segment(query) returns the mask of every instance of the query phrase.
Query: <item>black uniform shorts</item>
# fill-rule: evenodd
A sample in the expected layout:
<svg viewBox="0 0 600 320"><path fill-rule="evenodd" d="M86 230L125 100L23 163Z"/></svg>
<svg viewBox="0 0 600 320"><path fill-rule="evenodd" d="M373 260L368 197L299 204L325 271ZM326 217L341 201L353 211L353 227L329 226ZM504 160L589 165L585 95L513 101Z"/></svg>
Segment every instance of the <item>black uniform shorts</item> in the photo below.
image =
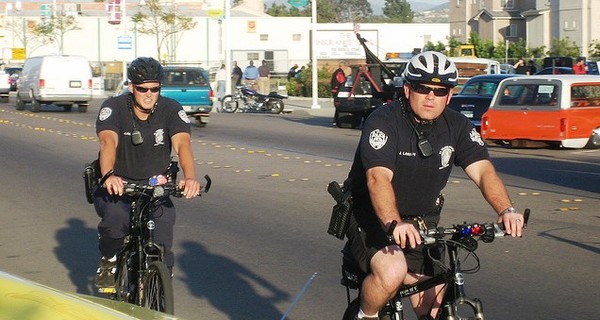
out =
<svg viewBox="0 0 600 320"><path fill-rule="evenodd" d="M370 273L370 260L377 252L390 244L388 241L386 231L382 228L380 223L376 217L372 215L371 219L364 219L360 225L355 218L356 211L351 216L347 233L348 240L348 244L355 259L362 270L367 273ZM443 248L438 246L428 246L420 245L415 248L407 248L403 249L406 258L409 271L416 274L432 276L443 271L441 267L433 262L432 258L434 259L441 260L443 256ZM430 217L424 219L428 228L434 228L437 224L439 220L439 215ZM419 225L414 221L417 230Z"/></svg>

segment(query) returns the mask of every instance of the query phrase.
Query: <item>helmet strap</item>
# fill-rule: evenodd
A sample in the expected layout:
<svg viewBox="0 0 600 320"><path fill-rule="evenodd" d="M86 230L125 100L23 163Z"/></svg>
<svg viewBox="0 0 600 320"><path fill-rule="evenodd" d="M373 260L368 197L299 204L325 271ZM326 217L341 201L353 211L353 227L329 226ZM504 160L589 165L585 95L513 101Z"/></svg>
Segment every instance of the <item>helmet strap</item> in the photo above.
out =
<svg viewBox="0 0 600 320"><path fill-rule="evenodd" d="M155 110L157 106L158 102L157 101L151 109L147 109L137 102L137 100L133 94L133 104L136 109L141 112L145 114L152 114Z"/></svg>
<svg viewBox="0 0 600 320"><path fill-rule="evenodd" d="M420 119L412 110L407 99L400 98L401 110L403 115L407 120L411 128L414 132L417 137L417 146L421 155L426 158L433 154L433 148L431 144L425 135L423 128L426 124L428 126L432 124L436 120L427 120L426 119L427 123L423 123L422 121L417 121L417 119Z"/></svg>

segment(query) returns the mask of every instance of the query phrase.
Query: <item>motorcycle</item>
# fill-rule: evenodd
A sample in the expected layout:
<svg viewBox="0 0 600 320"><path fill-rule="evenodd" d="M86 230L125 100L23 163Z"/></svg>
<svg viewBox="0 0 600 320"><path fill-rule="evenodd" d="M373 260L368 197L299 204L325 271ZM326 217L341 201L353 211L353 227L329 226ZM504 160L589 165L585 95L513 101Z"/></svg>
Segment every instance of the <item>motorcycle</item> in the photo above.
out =
<svg viewBox="0 0 600 320"><path fill-rule="evenodd" d="M224 96L221 101L221 107L216 111L228 113L235 113L238 109L242 112L269 112L273 114L278 114L284 111L284 104L283 99L288 98L275 92L271 92L267 95L261 94L249 87L241 85L242 86L236 86L236 92L233 94Z"/></svg>

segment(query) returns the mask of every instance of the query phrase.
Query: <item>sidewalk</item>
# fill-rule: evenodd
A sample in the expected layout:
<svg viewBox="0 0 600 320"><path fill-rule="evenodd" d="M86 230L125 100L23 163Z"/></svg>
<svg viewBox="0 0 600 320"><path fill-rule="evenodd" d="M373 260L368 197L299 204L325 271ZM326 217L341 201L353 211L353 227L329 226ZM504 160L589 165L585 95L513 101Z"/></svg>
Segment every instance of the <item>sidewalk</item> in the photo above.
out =
<svg viewBox="0 0 600 320"><path fill-rule="evenodd" d="M291 96L284 100L285 106L284 111L300 112L304 112L309 114L313 116L322 117L334 117L334 113L333 98L317 98L317 104L318 108L313 107L313 99L310 97L301 97Z"/></svg>

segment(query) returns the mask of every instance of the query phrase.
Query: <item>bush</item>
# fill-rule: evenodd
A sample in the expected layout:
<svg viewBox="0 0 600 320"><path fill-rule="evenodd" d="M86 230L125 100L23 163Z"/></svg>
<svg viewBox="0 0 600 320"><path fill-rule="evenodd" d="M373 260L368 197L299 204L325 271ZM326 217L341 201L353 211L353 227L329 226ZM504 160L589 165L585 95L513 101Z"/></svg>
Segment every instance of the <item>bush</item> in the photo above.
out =
<svg viewBox="0 0 600 320"><path fill-rule="evenodd" d="M303 72L304 74L299 78L293 78L285 85L289 96L293 96L312 97L312 71L309 65ZM318 97L325 98L330 98L332 97L330 85L330 72L324 67L318 70Z"/></svg>

